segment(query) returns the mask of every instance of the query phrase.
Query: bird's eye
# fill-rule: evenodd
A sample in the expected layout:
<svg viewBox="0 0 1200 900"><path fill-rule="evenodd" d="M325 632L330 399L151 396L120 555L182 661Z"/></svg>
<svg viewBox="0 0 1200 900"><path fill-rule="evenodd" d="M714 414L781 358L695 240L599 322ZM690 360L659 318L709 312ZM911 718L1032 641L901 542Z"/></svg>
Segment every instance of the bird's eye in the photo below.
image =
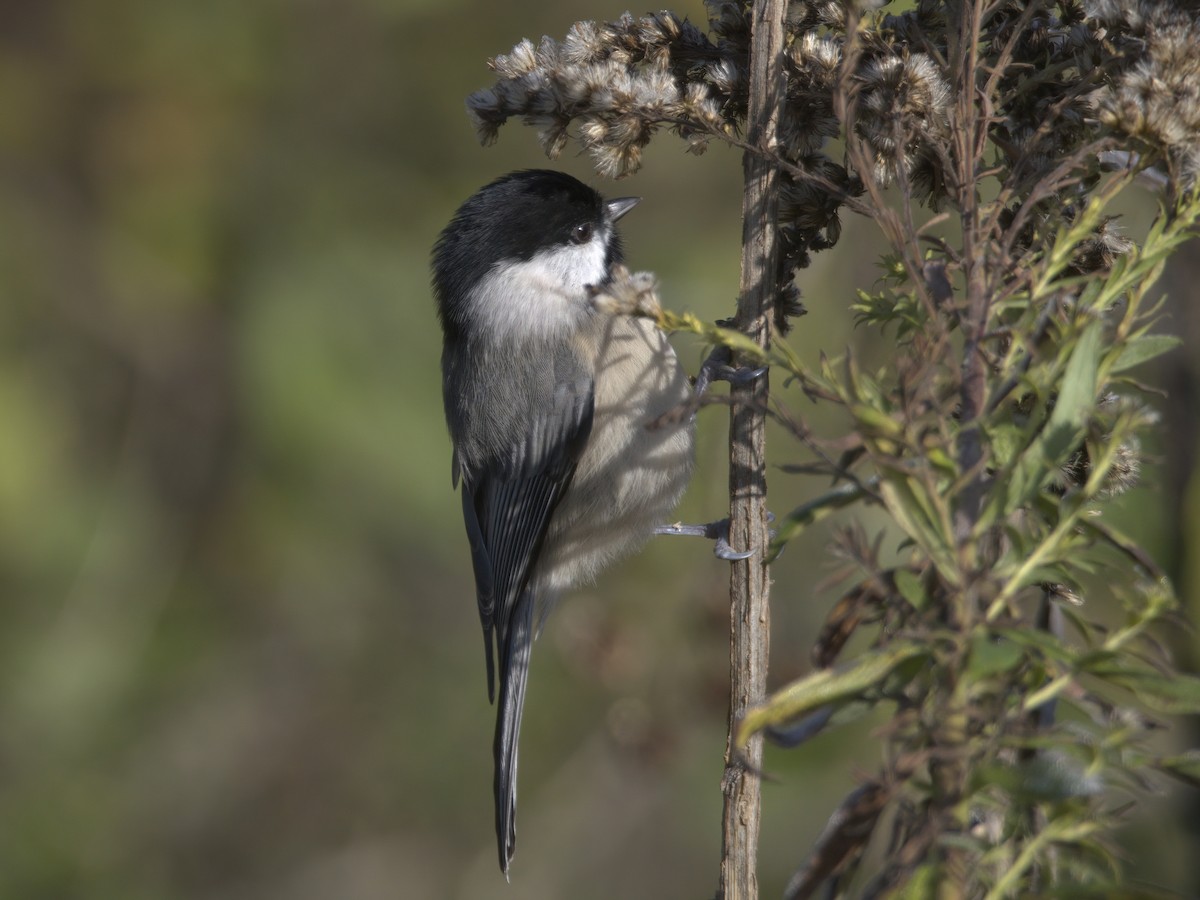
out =
<svg viewBox="0 0 1200 900"><path fill-rule="evenodd" d="M571 240L577 244L584 244L591 240L594 230L591 223L581 223L573 228L571 235Z"/></svg>

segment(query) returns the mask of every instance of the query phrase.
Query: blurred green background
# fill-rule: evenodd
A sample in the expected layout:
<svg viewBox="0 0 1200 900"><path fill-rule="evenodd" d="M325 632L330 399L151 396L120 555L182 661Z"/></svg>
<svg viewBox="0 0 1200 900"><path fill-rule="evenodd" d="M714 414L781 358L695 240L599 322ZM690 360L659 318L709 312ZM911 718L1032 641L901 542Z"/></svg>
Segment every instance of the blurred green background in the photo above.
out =
<svg viewBox="0 0 1200 900"><path fill-rule="evenodd" d="M621 6L434 0L2 1L0 5L0 859L0 898L708 898L715 887L726 693L726 569L703 544L665 539L562 604L537 646L523 737L519 839L511 886L496 871L491 798L492 709L487 704L479 627L440 404L439 335L428 287L428 249L459 201L500 172L545 164L531 131L510 124L494 148L478 146L464 111L465 94L490 83L485 61L525 36L562 35L573 20L619 16ZM740 156L719 146L697 159L664 134L635 178L601 190L646 198L623 224L632 267L656 270L666 304L716 318L731 311L738 275ZM1200 580L1200 485L1194 475L1198 370L1195 351L1177 353L1143 379L1171 390L1142 488L1122 500L1117 520L1171 568L1193 609ZM775 896L841 796L879 761L869 721L790 752L769 752L761 884ZM792 342L809 359L854 343L880 357L851 326L852 289L874 281L872 223L847 220L842 244L800 275L809 311ZM818 586L829 573L826 530L798 539L775 570L773 684L803 673L813 633L835 597ZM1195 799L1168 792L1129 826L1127 849L1135 873L1188 894L1195 888ZM680 517L712 519L724 508L724 411L704 412L698 473ZM1200 346L1193 272L1175 271L1167 327ZM774 474L771 506L781 513L820 486ZM836 434L837 418L791 395L814 426ZM1154 206L1142 197L1125 218L1135 236ZM585 159L569 157L556 165L596 184ZM693 370L703 352L684 338L676 346ZM776 436L775 462L804 459ZM1179 634L1176 650L1194 660L1195 638ZM1178 724L1167 744L1195 743ZM699 2L676 10L703 20Z"/></svg>

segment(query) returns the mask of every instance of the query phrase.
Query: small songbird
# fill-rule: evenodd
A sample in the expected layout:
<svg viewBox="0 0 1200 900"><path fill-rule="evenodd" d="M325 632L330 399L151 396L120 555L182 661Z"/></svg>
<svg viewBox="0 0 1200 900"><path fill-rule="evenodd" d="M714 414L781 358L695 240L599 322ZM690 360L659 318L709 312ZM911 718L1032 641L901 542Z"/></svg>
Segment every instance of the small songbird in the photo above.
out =
<svg viewBox="0 0 1200 900"><path fill-rule="evenodd" d="M593 288L605 285L623 254L615 223L635 206L639 198L605 199L575 178L554 171L532 170L507 174L479 190L460 207L433 250L433 284L444 335L442 364L445 411L453 446L452 477L461 494L485 642L489 700L494 700L498 660L499 698L494 744L496 825L500 867L507 874L514 851L518 740L532 644L554 603L567 590L592 580L602 568L639 548L672 511L684 491L692 468L694 437L692 415L663 415L689 401L691 386L664 334L648 321L600 312L592 305Z"/></svg>

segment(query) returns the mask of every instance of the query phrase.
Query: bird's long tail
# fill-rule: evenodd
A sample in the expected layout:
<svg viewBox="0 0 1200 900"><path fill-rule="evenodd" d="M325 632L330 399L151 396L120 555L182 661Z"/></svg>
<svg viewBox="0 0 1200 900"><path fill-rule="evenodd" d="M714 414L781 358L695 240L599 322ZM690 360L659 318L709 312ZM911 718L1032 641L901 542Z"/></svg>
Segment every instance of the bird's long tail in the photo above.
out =
<svg viewBox="0 0 1200 900"><path fill-rule="evenodd" d="M525 696L531 648L534 639L533 622L535 605L531 593L527 591L518 602L505 645L500 652L500 694L494 743L494 783L496 826L500 867L507 876L515 848L515 825L519 734Z"/></svg>

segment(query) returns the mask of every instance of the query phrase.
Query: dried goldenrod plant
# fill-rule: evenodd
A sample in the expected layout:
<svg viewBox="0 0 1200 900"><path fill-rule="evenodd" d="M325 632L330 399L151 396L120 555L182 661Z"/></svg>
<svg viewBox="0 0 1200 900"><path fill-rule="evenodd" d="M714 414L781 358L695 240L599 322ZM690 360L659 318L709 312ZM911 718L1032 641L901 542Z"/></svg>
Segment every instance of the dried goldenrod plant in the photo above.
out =
<svg viewBox="0 0 1200 900"><path fill-rule="evenodd" d="M1141 434L1158 426L1129 371L1178 343L1153 331L1158 304L1152 288L1166 258L1196 233L1200 212L1200 16L1184 0L919 0L901 7L830 0L708 0L705 29L669 12L574 25L562 41L523 42L491 63L498 81L467 100L481 138L490 142L513 116L537 128L549 157L575 139L607 177L630 175L656 133L673 131L696 153L718 139L745 151L747 229L740 309L721 327L661 309L645 276L609 294L637 296L628 311L704 337L787 376L789 388L768 397L766 383L735 394L731 433L732 532L759 547L766 538L763 420L776 418L797 441L772 453L787 469L828 476L834 487L778 520L772 544L733 573L734 682L721 897L756 897L757 787L751 785L763 738L791 747L868 710L888 709L877 771L845 799L788 886L787 897L904 896L973 897L1048 896L1071 887L1099 897L1122 881L1113 827L1154 772L1200 782L1200 756L1156 757L1145 740L1153 715L1200 711L1200 680L1179 672L1153 636L1154 627L1177 613L1172 588L1151 557L1104 519L1106 504L1138 480ZM812 674L765 697L765 624L767 582L762 569L794 535L833 513L848 517L861 504L884 508L902 542L898 559L851 519L835 535L841 590L814 645ZM842 214L870 216L889 245L881 280L844 304L862 326L888 333L895 350L886 367L868 371L853 354L804 361L784 342L790 318L801 310L794 276L815 253L836 246ZM1145 234L1121 231L1111 210L1115 197L1128 189L1156 191L1160 211ZM814 435L790 400L796 395L843 408L851 425L846 434ZM1100 583L1121 602L1125 619L1105 628L1088 602L1089 587ZM846 659L846 642L863 631L870 648ZM812 602L799 587L780 584L784 602Z"/></svg>

